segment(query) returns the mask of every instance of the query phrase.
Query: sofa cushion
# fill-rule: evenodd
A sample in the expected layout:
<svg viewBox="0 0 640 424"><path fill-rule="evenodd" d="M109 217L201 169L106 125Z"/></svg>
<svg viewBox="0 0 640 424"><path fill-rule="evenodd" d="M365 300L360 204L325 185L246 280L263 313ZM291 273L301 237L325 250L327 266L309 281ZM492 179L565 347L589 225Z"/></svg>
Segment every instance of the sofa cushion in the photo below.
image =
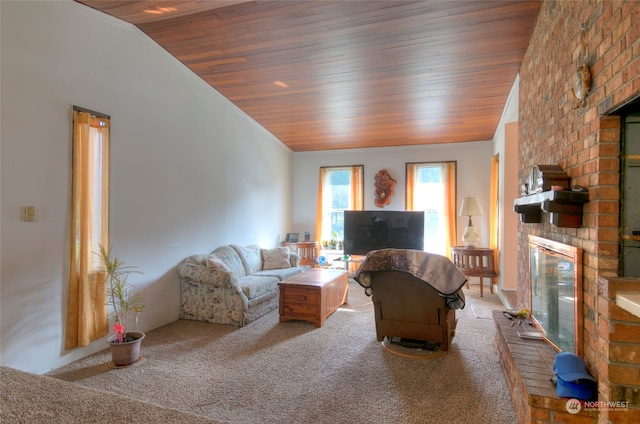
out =
<svg viewBox="0 0 640 424"><path fill-rule="evenodd" d="M211 252L218 258L226 265L230 272L234 273L238 279L246 275L244 266L241 259L233 248L229 246L222 246Z"/></svg>
<svg viewBox="0 0 640 424"><path fill-rule="evenodd" d="M249 300L256 298L278 288L279 278L272 276L250 275L238 279L238 282L243 292Z"/></svg>
<svg viewBox="0 0 640 424"><path fill-rule="evenodd" d="M228 267L222 259L215 254L210 254L207 258L206 262L206 266L218 269L225 271L229 271Z"/></svg>
<svg viewBox="0 0 640 424"><path fill-rule="evenodd" d="M292 276L303 272L303 268L297 267L289 267L291 268L286 268L260 271L253 275L260 276L271 276L276 277L280 280L284 280L289 278Z"/></svg>
<svg viewBox="0 0 640 424"><path fill-rule="evenodd" d="M297 267L299 266L300 258L299 254L298 254L294 252L290 252L290 262L292 267Z"/></svg>
<svg viewBox="0 0 640 424"><path fill-rule="evenodd" d="M250 245L245 247L233 244L229 245L236 251L242 262L245 270L245 275L250 275L260 270L262 266L260 252L260 247L257 245Z"/></svg>
<svg viewBox="0 0 640 424"><path fill-rule="evenodd" d="M261 249L262 261L263 261L262 270L268 270L288 268L291 268L289 249L286 247L277 247L270 249Z"/></svg>

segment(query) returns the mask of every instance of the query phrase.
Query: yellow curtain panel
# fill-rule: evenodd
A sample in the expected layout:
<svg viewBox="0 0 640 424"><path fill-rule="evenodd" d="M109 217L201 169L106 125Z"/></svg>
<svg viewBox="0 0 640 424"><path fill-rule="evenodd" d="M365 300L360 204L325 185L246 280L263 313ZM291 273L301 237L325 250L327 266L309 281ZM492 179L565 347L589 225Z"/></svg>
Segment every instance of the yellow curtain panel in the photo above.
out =
<svg viewBox="0 0 640 424"><path fill-rule="evenodd" d="M323 184L325 176L325 168L320 168L319 173L319 178L318 187L316 220L315 237L316 241L322 241L323 210Z"/></svg>
<svg viewBox="0 0 640 424"><path fill-rule="evenodd" d="M457 185L456 178L456 162L448 162L444 164L446 181L445 196L445 212L447 229L446 248L445 252L447 257L451 258L451 248L455 243L457 239L456 202L456 189Z"/></svg>

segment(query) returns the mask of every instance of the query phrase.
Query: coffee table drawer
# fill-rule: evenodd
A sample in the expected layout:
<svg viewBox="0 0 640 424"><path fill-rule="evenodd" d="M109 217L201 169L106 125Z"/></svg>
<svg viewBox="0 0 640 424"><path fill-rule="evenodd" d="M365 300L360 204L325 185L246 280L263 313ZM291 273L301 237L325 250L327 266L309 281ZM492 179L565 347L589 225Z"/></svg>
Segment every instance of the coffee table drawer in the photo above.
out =
<svg viewBox="0 0 640 424"><path fill-rule="evenodd" d="M291 318L314 318L319 315L320 293L320 289L294 287L281 288L281 316L285 316Z"/></svg>

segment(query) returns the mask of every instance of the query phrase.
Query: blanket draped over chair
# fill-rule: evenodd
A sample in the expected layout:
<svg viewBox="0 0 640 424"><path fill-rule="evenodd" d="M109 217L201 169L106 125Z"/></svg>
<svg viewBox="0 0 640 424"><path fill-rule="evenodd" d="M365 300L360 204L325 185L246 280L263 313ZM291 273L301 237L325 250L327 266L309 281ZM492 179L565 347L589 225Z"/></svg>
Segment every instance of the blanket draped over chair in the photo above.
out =
<svg viewBox="0 0 640 424"><path fill-rule="evenodd" d="M422 251L403 249L383 249L369 252L365 259L354 275L354 279L364 288L367 295L371 296L372 292L371 285L371 276L373 272L386 271L396 271L408 273L424 281L440 293L440 295L446 298L447 304L451 309L462 309L465 305L465 298L462 289L467 279L447 257Z"/></svg>

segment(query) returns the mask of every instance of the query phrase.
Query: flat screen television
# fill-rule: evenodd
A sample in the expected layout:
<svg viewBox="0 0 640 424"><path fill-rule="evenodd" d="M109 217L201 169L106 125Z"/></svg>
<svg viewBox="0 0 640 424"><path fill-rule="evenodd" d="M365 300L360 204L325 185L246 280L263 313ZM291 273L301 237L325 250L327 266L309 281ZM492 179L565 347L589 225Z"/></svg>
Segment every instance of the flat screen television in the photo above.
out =
<svg viewBox="0 0 640 424"><path fill-rule="evenodd" d="M373 250L389 248L424 250L424 211L354 211L346 210L344 214L344 255L364 255Z"/></svg>

